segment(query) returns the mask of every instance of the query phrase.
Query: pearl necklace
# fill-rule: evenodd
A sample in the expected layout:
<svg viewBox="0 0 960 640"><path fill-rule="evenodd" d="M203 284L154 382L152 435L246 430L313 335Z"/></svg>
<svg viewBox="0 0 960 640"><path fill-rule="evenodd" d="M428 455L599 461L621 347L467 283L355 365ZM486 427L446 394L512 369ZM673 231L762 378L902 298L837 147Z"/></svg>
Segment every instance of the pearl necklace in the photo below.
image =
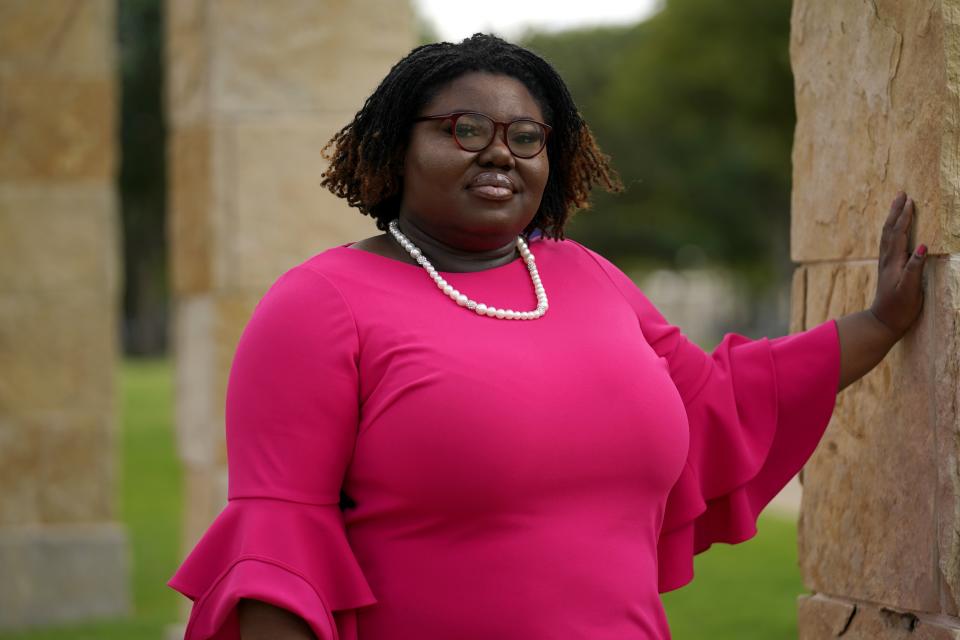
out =
<svg viewBox="0 0 960 640"><path fill-rule="evenodd" d="M527 267L538 303L534 311L518 311L497 308L493 306L476 302L457 290L444 279L423 254L406 236L399 231L397 220L393 219L388 225L389 231L400 245L424 268L442 292L459 305L482 315L498 319L517 320L533 320L542 317L548 309L548 300L535 263L535 258L523 238L518 236L516 245Z"/></svg>

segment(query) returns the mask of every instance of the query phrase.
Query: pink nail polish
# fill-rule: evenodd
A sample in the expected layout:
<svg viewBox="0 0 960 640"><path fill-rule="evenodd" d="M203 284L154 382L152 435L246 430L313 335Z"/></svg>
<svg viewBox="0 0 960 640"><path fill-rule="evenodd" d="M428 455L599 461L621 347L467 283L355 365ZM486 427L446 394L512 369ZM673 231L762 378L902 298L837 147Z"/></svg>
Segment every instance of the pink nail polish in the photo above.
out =
<svg viewBox="0 0 960 640"><path fill-rule="evenodd" d="M922 258L927 252L927 246L924 244L922 244L917 247L916 251L917 255L921 256Z"/></svg>

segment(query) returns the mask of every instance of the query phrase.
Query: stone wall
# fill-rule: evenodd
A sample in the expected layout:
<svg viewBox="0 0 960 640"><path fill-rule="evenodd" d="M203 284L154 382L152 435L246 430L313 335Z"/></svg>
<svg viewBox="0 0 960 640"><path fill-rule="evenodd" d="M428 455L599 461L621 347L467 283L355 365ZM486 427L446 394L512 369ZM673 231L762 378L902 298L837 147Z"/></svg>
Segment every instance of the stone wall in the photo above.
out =
<svg viewBox="0 0 960 640"><path fill-rule="evenodd" d="M174 306L173 331L176 362L176 419L180 457L186 470L183 551L190 549L225 503L224 402L228 372L239 337L257 301L275 279L288 268L329 247L377 233L371 221L318 186L324 165L319 152L333 133L347 123L392 65L415 45L412 11L405 0L286 0L277 3L254 0L166 0L167 110L170 128L169 163L171 180L170 241Z"/></svg>
<svg viewBox="0 0 960 640"><path fill-rule="evenodd" d="M118 235L115 188L116 70L114 1L9 0L0 3L0 577L0 628L63 622L98 615L120 615L128 611L127 544L124 529L116 523L117 402L115 384L118 349Z"/></svg>
<svg viewBox="0 0 960 640"><path fill-rule="evenodd" d="M955 0L904 2L900 0L794 0L791 43L798 119L794 149L792 259L800 264L794 278L792 331L868 307L874 296L880 228L898 189L904 189L916 200L915 238L929 247L925 278L925 305L917 326L867 375L840 394L831 426L803 474L804 489L799 527L799 558L805 587L815 594L799 598L799 638L922 639L960 638L960 478L957 467L960 433L960 182L960 3Z"/></svg>

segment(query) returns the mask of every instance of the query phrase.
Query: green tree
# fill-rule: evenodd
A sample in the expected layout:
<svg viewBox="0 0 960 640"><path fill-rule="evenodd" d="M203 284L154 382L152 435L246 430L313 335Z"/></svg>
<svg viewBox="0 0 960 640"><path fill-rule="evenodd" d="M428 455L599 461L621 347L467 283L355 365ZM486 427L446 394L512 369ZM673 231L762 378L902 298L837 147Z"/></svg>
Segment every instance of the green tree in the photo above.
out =
<svg viewBox="0 0 960 640"><path fill-rule="evenodd" d="M121 162L118 183L123 231L123 343L125 352L133 355L160 354L166 349L167 295L165 226L166 192L165 150L166 130L163 113L163 76L162 9L160 0L125 0L118 4L118 26L121 82L120 125Z"/></svg>
<svg viewBox="0 0 960 640"><path fill-rule="evenodd" d="M525 43L549 59L563 75L603 148L612 156L628 190L620 195L596 194L594 210L575 219L570 233L617 258L681 264L690 246L698 247L710 262L736 269L759 291L784 282L790 268L788 248L792 134L795 122L792 79L788 54L790 0L745 0L734 5L705 0L669 0L653 18L632 27L595 29L557 34L533 34Z"/></svg>

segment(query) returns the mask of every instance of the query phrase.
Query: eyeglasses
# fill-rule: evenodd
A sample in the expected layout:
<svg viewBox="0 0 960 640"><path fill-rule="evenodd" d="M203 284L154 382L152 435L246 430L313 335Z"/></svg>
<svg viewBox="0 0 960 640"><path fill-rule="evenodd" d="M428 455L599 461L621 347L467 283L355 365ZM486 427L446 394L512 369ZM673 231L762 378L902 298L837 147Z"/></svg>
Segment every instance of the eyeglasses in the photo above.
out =
<svg viewBox="0 0 960 640"><path fill-rule="evenodd" d="M552 127L548 125L531 119L518 119L508 122L498 122L483 114L475 112L454 112L446 114L426 116L415 118L414 122L429 120L450 120L455 143L463 150L477 153L488 147L493 141L498 125L503 127L503 140L512 154L519 158L527 159L536 156L543 150Z"/></svg>

